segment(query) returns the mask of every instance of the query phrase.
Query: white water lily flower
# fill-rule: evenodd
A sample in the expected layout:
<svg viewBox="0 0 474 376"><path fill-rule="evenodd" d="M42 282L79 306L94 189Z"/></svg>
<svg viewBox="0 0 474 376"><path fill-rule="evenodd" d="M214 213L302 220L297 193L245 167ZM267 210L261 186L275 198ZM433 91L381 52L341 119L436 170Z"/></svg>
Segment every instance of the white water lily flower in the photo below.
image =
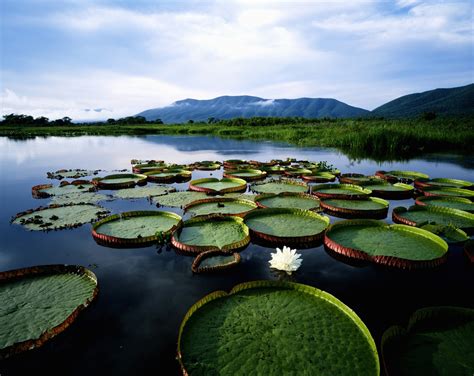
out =
<svg viewBox="0 0 474 376"><path fill-rule="evenodd" d="M300 257L301 255L296 253L296 249L291 249L290 247L284 246L282 250L276 247L276 253L271 253L272 259L268 262L270 263L270 267L279 270L284 271L288 274L291 275L292 272L297 270L301 266L302 260Z"/></svg>

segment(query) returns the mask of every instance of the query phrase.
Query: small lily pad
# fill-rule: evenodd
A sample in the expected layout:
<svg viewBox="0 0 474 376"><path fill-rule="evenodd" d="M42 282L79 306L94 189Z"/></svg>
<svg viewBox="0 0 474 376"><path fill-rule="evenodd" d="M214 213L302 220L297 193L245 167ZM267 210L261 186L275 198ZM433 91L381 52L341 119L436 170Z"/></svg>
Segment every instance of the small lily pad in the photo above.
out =
<svg viewBox="0 0 474 376"><path fill-rule="evenodd" d="M193 191L210 193L215 194L221 194L233 192L241 192L247 190L247 184L245 180L238 178L224 178L222 179L212 178L195 179L189 183L189 189Z"/></svg>
<svg viewBox="0 0 474 376"><path fill-rule="evenodd" d="M276 194L284 192L295 192L304 193L308 191L308 185L305 183L299 182L292 180L286 180L270 181L262 183L255 183L250 186L250 190L259 193L272 193Z"/></svg>
<svg viewBox="0 0 474 376"><path fill-rule="evenodd" d="M239 264L241 260L240 254L235 252L231 254L217 250L212 250L204 252L197 255L192 265L192 269L193 273L197 273L212 272L227 269L235 266Z"/></svg>
<svg viewBox="0 0 474 376"><path fill-rule="evenodd" d="M102 189L115 189L130 188L136 185L142 185L146 184L147 176L142 174L114 174L99 178L95 178L92 180L93 184Z"/></svg>
<svg viewBox="0 0 474 376"><path fill-rule="evenodd" d="M394 183L399 182L410 183L417 179L428 179L429 177L428 175L420 172L412 171L402 171L398 170L386 171L381 170L377 171L375 175Z"/></svg>
<svg viewBox="0 0 474 376"><path fill-rule="evenodd" d="M75 169L62 169L54 172L47 172L47 177L50 179L56 179L61 180L65 178L78 179L84 177L95 175L101 170L97 170Z"/></svg>
<svg viewBox="0 0 474 376"><path fill-rule="evenodd" d="M189 180L191 178L192 172L188 170L180 169L165 169L161 170L150 171L143 174L147 176L149 181L158 183L162 183L181 182Z"/></svg>

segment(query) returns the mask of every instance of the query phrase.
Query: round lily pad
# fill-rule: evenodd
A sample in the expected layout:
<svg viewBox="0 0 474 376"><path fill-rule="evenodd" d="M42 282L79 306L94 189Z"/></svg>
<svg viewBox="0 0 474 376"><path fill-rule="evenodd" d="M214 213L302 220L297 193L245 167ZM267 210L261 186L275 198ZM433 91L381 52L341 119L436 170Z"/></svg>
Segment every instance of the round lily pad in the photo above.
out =
<svg viewBox="0 0 474 376"><path fill-rule="evenodd" d="M209 198L207 194L203 192L187 191L179 191L177 192L172 192L165 195L157 196L152 198L155 203L159 206L178 207L182 208L187 205L194 201Z"/></svg>
<svg viewBox="0 0 474 376"><path fill-rule="evenodd" d="M52 197L51 204L60 205L71 204L75 204L86 203L95 204L101 201L110 200L110 196L109 196L95 192L70 192L72 193L58 195Z"/></svg>
<svg viewBox="0 0 474 376"><path fill-rule="evenodd" d="M226 215L243 216L248 212L257 208L257 204L252 201L243 199L226 197L214 197L194 201L184 207L184 211L191 213L194 215L202 215L217 214Z"/></svg>
<svg viewBox="0 0 474 376"><path fill-rule="evenodd" d="M221 166L220 162L214 161L200 161L202 162L198 162L195 164L195 168L198 170L206 170L210 171L213 170L218 170Z"/></svg>
<svg viewBox="0 0 474 376"><path fill-rule="evenodd" d="M261 183L256 183L251 185L250 188L253 191L259 193L272 193L276 194L284 192L306 193L308 190L308 186L306 183L289 180L280 180L278 181L272 181Z"/></svg>
<svg viewBox="0 0 474 376"><path fill-rule="evenodd" d="M363 188L357 185L343 184L323 184L313 186L312 191L313 194L321 198L328 198L351 199L362 199L366 198L371 194L371 190Z"/></svg>
<svg viewBox="0 0 474 376"><path fill-rule="evenodd" d="M458 188L440 187L436 187L427 187L422 190L423 195L428 196L439 196L458 197L472 199L474 199L474 191L466 189Z"/></svg>
<svg viewBox="0 0 474 376"><path fill-rule="evenodd" d="M312 174L312 170L311 170L304 168L299 168L287 167L289 168L285 169L284 174L291 177L299 177L303 175L308 175Z"/></svg>
<svg viewBox="0 0 474 376"><path fill-rule="evenodd" d="M84 192L88 192L95 191L95 187L90 181L84 180L75 180L70 183L65 181L58 186L54 186L51 184L47 184L37 185L32 187L32 196L35 198L46 198L54 196L66 195L72 193Z"/></svg>
<svg viewBox="0 0 474 376"><path fill-rule="evenodd" d="M329 218L308 210L285 208L268 208L249 212L244 218L245 224L249 227L252 238L265 241L277 245L289 245L308 246L316 244L323 238L324 232L329 225Z"/></svg>
<svg viewBox="0 0 474 376"><path fill-rule="evenodd" d="M168 236L181 224L181 217L175 213L163 211L133 211L109 216L94 224L92 231L93 237L99 244L116 247L135 247L148 246L164 240Z"/></svg>
<svg viewBox="0 0 474 376"><path fill-rule="evenodd" d="M127 199L134 199L145 198L164 195L171 192L175 192L177 190L173 187L160 185L146 185L148 186L131 188L121 189L114 192L114 196L118 198Z"/></svg>
<svg viewBox="0 0 474 376"><path fill-rule="evenodd" d="M321 207L327 214L338 217L345 218L363 218L382 219L386 218L388 214L389 202L379 198L369 197L369 198L362 200L332 199L321 199Z"/></svg>
<svg viewBox="0 0 474 376"><path fill-rule="evenodd" d="M430 177L426 174L414 171L398 171L400 170L386 171L380 170L375 173L375 175L380 177L393 183L399 182L410 183L417 179L427 179Z"/></svg>
<svg viewBox="0 0 474 376"><path fill-rule="evenodd" d="M388 225L381 221L365 219L349 220L337 222L329 227L325 235L324 243L327 248L332 251L350 258L369 261L376 263L403 269L434 267L446 261L448 248L447 243L439 237L425 230L405 225Z"/></svg>
<svg viewBox="0 0 474 376"><path fill-rule="evenodd" d="M400 200L409 199L413 197L414 191L414 187L410 185L402 183L396 183L392 184L384 181L380 182L373 182L373 181L366 184L362 184L363 187L372 190L372 196L394 200Z"/></svg>
<svg viewBox="0 0 474 376"><path fill-rule="evenodd" d="M228 170L224 172L223 176L226 178L240 178L249 181L264 179L267 175L266 172L260 170L254 169L241 169L237 170Z"/></svg>
<svg viewBox="0 0 474 376"><path fill-rule="evenodd" d="M416 199L415 204L423 206L425 205L430 206L435 206L451 208L465 211L469 212L474 213L474 204L471 200L464 198L455 197L435 196L423 196Z"/></svg>
<svg viewBox="0 0 474 376"><path fill-rule="evenodd" d="M304 193L300 193L285 192L277 194L264 194L258 195L255 199L255 201L259 207L264 208L291 208L309 210L318 210L320 206L319 199L313 195L311 195Z"/></svg>
<svg viewBox="0 0 474 376"><path fill-rule="evenodd" d="M188 170L180 169L164 169L162 170L158 170L150 171L143 174L147 176L149 181L160 183L183 182L188 180L191 178L192 172Z"/></svg>
<svg viewBox="0 0 474 376"><path fill-rule="evenodd" d="M469 240L469 236L462 230L454 226L450 225L434 224L429 223L424 225L420 226L420 228L431 232L439 236L443 239L448 243L461 243Z"/></svg>
<svg viewBox="0 0 474 376"><path fill-rule="evenodd" d="M241 192L247 190L247 184L245 180L238 178L225 178L221 179L213 178L203 178L194 180L189 183L189 190L195 191L216 194L222 194L232 192Z"/></svg>
<svg viewBox="0 0 474 376"><path fill-rule="evenodd" d="M99 188L104 189L115 189L130 188L136 185L142 185L146 184L147 176L142 174L114 174L99 178L95 178L91 181Z"/></svg>
<svg viewBox="0 0 474 376"><path fill-rule="evenodd" d="M316 182L321 183L330 182L334 182L336 178L336 176L328 172L319 172L315 171L317 172L313 172L310 174L304 174L300 177L304 180L310 182Z"/></svg>
<svg viewBox="0 0 474 376"><path fill-rule="evenodd" d="M347 306L330 294L307 285L288 282L266 281L252 281L235 286L230 293L218 291L206 296L191 307L181 323L178 339L178 358L184 374L193 375L207 375L211 374L228 375L242 374L279 375L362 375L367 376L380 374L380 368L376 347L370 332L358 316Z"/></svg>
<svg viewBox="0 0 474 376"><path fill-rule="evenodd" d="M47 177L50 179L56 179L61 180L65 178L76 179L97 174L99 170L74 169L63 169L53 172L47 172Z"/></svg>
<svg viewBox="0 0 474 376"><path fill-rule="evenodd" d="M458 179L440 178L436 178L432 179L418 179L414 181L415 187L422 190L427 187L433 186L438 187L446 187L457 188L470 189L474 189L474 183L467 181Z"/></svg>
<svg viewBox="0 0 474 376"><path fill-rule="evenodd" d="M90 271L80 266L66 265L47 265L14 270L0 273L0 300L2 304L0 318L0 359L5 358L17 353L42 346L48 340L66 329L76 318L93 300L98 292L96 276Z"/></svg>
<svg viewBox="0 0 474 376"><path fill-rule="evenodd" d="M137 174L142 174L146 172L159 170L163 169L168 168L168 164L165 163L161 161L156 162L143 164L140 164L133 166L132 171Z"/></svg>
<svg viewBox="0 0 474 376"><path fill-rule="evenodd" d="M474 214L459 210L450 208L431 206L426 206L414 205L409 208L401 207L394 208L392 214L394 222L419 227L428 223L448 226L451 225L470 233L474 233Z"/></svg>
<svg viewBox="0 0 474 376"><path fill-rule="evenodd" d="M78 227L83 224L96 221L109 212L100 206L84 203L82 204L75 204L53 205L38 208L19 213L12 219L12 223L21 225L30 230L42 231L65 229Z"/></svg>
<svg viewBox="0 0 474 376"><path fill-rule="evenodd" d="M285 170L285 168L284 167L276 165L272 165L274 166L264 166L260 167L261 170L267 172L267 175L278 174L276 175L283 174Z"/></svg>
<svg viewBox="0 0 474 376"><path fill-rule="evenodd" d="M384 180L379 177L373 176L367 176L362 174L356 173L344 173L346 174L341 174L338 178L340 183L343 184L352 184L359 185L371 183L383 182Z"/></svg>
<svg viewBox="0 0 474 376"><path fill-rule="evenodd" d="M235 170L241 168L246 168L251 166L244 160L235 159L231 159L229 160L225 160L223 163L224 169L227 170Z"/></svg>
<svg viewBox="0 0 474 376"><path fill-rule="evenodd" d="M198 216L184 222L182 226L174 232L171 241L172 245L178 250L187 253L199 253L211 250L220 250L226 252L240 250L246 247L250 241L249 231L242 218L233 216L209 215L207 216Z"/></svg>
<svg viewBox="0 0 474 376"><path fill-rule="evenodd" d="M229 253L218 250L211 250L209 251L203 252L197 255L192 265L192 269L193 273L200 273L213 272L226 269L231 268L239 264L241 260L240 254L236 252L232 253Z"/></svg>
<svg viewBox="0 0 474 376"><path fill-rule="evenodd" d="M385 370L388 376L435 375L443 376L462 375L472 375L474 371L474 310L469 308L444 306L446 307L429 307L418 310L410 318L407 328L396 326L388 328L382 336L381 348Z"/></svg>

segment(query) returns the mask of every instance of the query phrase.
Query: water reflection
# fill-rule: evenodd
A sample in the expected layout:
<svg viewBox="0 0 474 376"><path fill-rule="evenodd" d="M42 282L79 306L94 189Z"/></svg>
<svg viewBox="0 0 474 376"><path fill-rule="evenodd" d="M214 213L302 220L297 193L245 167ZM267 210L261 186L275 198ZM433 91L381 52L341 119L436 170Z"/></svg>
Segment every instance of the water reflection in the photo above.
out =
<svg viewBox="0 0 474 376"><path fill-rule="evenodd" d="M406 169L423 171L435 177L448 177L474 180L472 159L456 156L427 156L407 162L377 164L369 160L353 161L335 150L320 148L298 148L278 143L226 140L213 137L148 136L144 137L110 137L82 136L75 138L51 137L17 141L0 137L0 269L5 270L40 264L63 263L90 266L99 278L99 299L74 325L42 348L13 358L0 364L0 374L22 375L40 371L61 375L104 374L124 375L137 374L162 374L171 375L179 373L175 355L178 326L187 309L197 300L215 290L228 290L238 283L258 279L278 279L267 264L274 249L252 244L242 254L242 262L237 268L215 275L192 275L191 270L192 257L176 256L173 250L165 248L159 253L155 247L139 249L113 249L97 245L90 234L90 224L76 229L46 233L31 232L9 224L10 217L19 211L45 204L49 201L31 198L31 185L51 182L46 177L46 172L63 168L114 169L130 168L130 159L161 159L176 163L188 163L199 160L248 159L265 160L290 157L312 160L327 160L342 171L372 174L379 169ZM411 273L390 270L372 265L354 266L338 261L320 247L301 250L303 262L300 268L291 278L296 281L309 284L332 293L356 311L366 323L378 344L383 330L394 323L405 322L410 312L427 305L473 305L470 295L474 280L473 272L464 261L461 246L451 247L447 265L435 270ZM113 212L154 209L147 199L110 201L102 204ZM391 207L412 204L413 200L391 201ZM195 171L193 178L207 176L207 172ZM175 185L179 189L187 189L187 183ZM211 172L219 178L222 172ZM181 214L180 209L169 209Z"/></svg>

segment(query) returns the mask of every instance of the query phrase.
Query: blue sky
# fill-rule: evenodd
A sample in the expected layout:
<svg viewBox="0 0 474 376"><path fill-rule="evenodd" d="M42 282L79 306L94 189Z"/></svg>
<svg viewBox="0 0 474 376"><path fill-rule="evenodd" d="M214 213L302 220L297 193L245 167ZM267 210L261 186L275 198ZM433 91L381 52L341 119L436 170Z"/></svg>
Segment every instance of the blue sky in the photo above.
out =
<svg viewBox="0 0 474 376"><path fill-rule="evenodd" d="M288 1L244 0L210 1L184 0L180 1L22 0L1 0L1 113L22 113L53 118L69 116L76 120L116 118L137 113L143 110L167 105L179 99L190 98L206 99L222 95L253 95L271 98L332 97L353 105L371 109L399 96L440 87L455 87L473 82L473 1L421 1L415 0L381 1L358 0L344 1Z"/></svg>

